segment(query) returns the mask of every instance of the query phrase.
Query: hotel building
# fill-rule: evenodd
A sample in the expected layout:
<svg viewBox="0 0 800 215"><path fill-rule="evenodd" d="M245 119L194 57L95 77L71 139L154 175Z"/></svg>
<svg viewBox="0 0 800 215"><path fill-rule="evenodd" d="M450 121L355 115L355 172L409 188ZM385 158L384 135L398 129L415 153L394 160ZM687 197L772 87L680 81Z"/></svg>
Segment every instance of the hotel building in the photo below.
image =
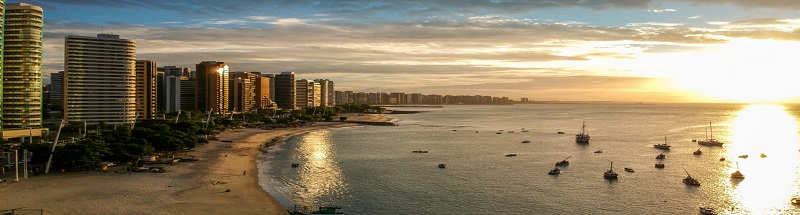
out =
<svg viewBox="0 0 800 215"><path fill-rule="evenodd" d="M35 128L41 128L42 124L42 39L43 11L41 7L23 3L10 3L5 6L5 18L2 35L4 44L3 48L2 69L3 90L2 99L2 128L6 130L13 130Z"/></svg>
<svg viewBox="0 0 800 215"><path fill-rule="evenodd" d="M275 95L274 100L278 107L279 108L291 110L297 108L296 93L296 87L295 72L283 72L275 76Z"/></svg>
<svg viewBox="0 0 800 215"><path fill-rule="evenodd" d="M211 111L218 114L229 113L229 98L230 84L229 82L230 74L228 65L224 62L210 61L204 61L196 65L196 98L197 110L204 112Z"/></svg>
<svg viewBox="0 0 800 215"><path fill-rule="evenodd" d="M109 124L134 123L136 115L136 73L135 69L136 61L135 49L136 45L135 40L120 39L119 35L103 34L98 34L97 37L77 36L72 35L65 37L65 53L63 83L63 118L69 121L81 121L91 124L104 123Z"/></svg>
<svg viewBox="0 0 800 215"><path fill-rule="evenodd" d="M150 60L136 60L136 112L137 120L152 119L156 117L156 95L157 91L156 88L157 62Z"/></svg>

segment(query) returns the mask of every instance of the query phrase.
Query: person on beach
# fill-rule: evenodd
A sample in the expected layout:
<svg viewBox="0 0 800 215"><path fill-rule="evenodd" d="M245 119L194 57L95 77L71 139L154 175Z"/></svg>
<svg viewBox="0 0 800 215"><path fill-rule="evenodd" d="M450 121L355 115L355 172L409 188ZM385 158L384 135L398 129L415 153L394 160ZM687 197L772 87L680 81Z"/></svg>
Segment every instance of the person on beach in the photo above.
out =
<svg viewBox="0 0 800 215"><path fill-rule="evenodd" d="M243 175L246 175L246 169L243 173Z"/></svg>

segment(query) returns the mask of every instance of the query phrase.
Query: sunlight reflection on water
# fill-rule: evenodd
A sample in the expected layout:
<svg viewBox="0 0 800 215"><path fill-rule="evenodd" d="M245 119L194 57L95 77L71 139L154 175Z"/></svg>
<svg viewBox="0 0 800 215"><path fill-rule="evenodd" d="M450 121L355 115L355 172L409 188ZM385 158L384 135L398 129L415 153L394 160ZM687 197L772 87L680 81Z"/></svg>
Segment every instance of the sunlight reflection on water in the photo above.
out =
<svg viewBox="0 0 800 215"><path fill-rule="evenodd" d="M300 165L299 184L306 187L297 192L303 200L302 204L308 205L311 203L318 202L320 197L323 196L340 193L345 190L341 171L339 167L332 158L331 141L330 132L325 130L310 132L302 137L301 144L298 148L301 157L298 159L306 161Z"/></svg>
<svg viewBox="0 0 800 215"><path fill-rule="evenodd" d="M745 175L746 179L721 178L731 185L723 192L728 195L736 208L731 213L772 214L784 212L795 206L788 204L793 195L797 195L798 191L795 184L799 178L798 171L798 143L800 139L796 120L782 105L749 105L739 111L736 117L730 123L731 135L727 150L729 161L727 168L723 170L728 176L737 170L737 162L740 171ZM748 158L737 158L741 155L748 155Z"/></svg>

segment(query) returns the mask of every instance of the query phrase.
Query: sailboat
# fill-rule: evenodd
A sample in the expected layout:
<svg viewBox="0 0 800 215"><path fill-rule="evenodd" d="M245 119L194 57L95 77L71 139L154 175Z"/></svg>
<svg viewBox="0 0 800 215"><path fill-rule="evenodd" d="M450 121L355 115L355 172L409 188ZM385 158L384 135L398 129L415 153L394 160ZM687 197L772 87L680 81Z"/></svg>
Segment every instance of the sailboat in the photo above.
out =
<svg viewBox="0 0 800 215"><path fill-rule="evenodd" d="M704 140L700 140L696 142L700 145L713 146L722 146L724 143L717 140L713 138L713 128L711 125L711 121L709 121L710 137L712 138L708 138Z"/></svg>
<svg viewBox="0 0 800 215"><path fill-rule="evenodd" d="M739 171L739 167L738 162L736 162L737 166L737 171L735 171L735 172L731 174L731 178L734 179L743 179L746 177Z"/></svg>
<svg viewBox="0 0 800 215"><path fill-rule="evenodd" d="M585 131L585 122L583 122L583 124L582 129L580 133L575 135L576 137L575 139L576 143L589 143L590 137Z"/></svg>
<svg viewBox="0 0 800 215"><path fill-rule="evenodd" d="M671 146L667 144L667 138L665 135L664 142L663 144L658 144L652 145L655 147L653 148L662 149L669 150Z"/></svg>
<svg viewBox="0 0 800 215"><path fill-rule="evenodd" d="M611 162L611 166L609 170L604 173L604 178L607 179L616 179L618 178L618 174L613 171L613 162Z"/></svg>
<svg viewBox="0 0 800 215"><path fill-rule="evenodd" d="M685 185L696 186L700 186L700 182L693 178L691 176L688 172L684 169L687 174L687 177L683 179L683 183L687 184Z"/></svg>

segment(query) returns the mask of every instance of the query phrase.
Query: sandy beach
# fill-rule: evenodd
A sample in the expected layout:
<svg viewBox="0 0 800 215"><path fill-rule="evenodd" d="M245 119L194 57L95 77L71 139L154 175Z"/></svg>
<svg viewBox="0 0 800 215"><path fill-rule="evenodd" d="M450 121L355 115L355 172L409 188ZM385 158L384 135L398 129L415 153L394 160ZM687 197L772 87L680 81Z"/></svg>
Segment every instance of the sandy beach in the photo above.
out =
<svg viewBox="0 0 800 215"><path fill-rule="evenodd" d="M201 160L197 162L182 162L171 165L165 165L167 173L125 172L123 167L113 167L106 173L98 171L60 173L32 176L28 179L20 178L20 182L0 182L0 210L23 209L41 209L46 214L286 214L286 208L278 202L258 185L258 172L256 160L265 144L275 138L315 130L359 125L355 123L337 122L318 122L310 126L269 130L250 128L228 131L218 134L220 141L214 141L198 147L193 151L177 156L195 156ZM391 120L383 115L373 114L339 114L351 121L386 122ZM9 172L4 178L9 179Z"/></svg>

